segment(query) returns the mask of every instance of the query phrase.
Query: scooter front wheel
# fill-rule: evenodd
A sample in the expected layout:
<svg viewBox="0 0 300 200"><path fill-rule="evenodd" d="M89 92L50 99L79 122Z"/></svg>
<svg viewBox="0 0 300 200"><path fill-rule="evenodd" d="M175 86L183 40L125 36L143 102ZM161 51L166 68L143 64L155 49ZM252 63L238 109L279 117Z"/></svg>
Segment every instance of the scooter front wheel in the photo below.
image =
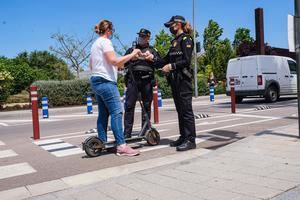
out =
<svg viewBox="0 0 300 200"><path fill-rule="evenodd" d="M158 145L160 142L160 135L158 131L154 128L152 128L148 130L145 135L146 140L148 144L148 145L153 146Z"/></svg>
<svg viewBox="0 0 300 200"><path fill-rule="evenodd" d="M100 156L102 152L105 147L103 143L99 138L95 136L92 136L88 138L81 144L83 145L83 149L86 153L87 155L91 157L95 157Z"/></svg>

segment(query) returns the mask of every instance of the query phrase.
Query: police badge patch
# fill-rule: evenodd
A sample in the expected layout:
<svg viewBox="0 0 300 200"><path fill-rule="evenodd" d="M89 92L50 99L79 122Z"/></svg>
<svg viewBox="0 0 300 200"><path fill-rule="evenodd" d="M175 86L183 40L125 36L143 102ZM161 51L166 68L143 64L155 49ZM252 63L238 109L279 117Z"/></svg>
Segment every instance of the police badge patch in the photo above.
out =
<svg viewBox="0 0 300 200"><path fill-rule="evenodd" d="M172 45L174 47L178 46L177 45L177 41L174 41Z"/></svg>

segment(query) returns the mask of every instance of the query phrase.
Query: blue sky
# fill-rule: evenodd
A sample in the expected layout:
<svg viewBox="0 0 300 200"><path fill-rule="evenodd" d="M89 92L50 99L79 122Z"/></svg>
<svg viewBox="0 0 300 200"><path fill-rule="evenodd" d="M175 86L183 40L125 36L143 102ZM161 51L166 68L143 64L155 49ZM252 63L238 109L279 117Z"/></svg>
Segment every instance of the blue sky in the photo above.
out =
<svg viewBox="0 0 300 200"><path fill-rule="evenodd" d="M49 50L49 45L55 45L55 41L49 37L54 33L59 32L69 34L81 38L88 38L95 24L102 19L108 19L113 21L116 31L119 35L123 43L129 45L135 39L137 31L142 27L146 28L152 31L153 36L164 28L163 23L169 20L172 15L182 15L192 23L192 0L86 0L1 0L0 5L0 56L13 57L22 51L43 50ZM255 38L255 32L254 9L258 7L264 8L265 28L265 40L272 46L288 48L287 35L287 14L294 14L294 0L196 0L196 28L200 35L199 39L202 43L202 34L210 18L217 21L224 30L222 38L229 38L232 42L235 31L238 27L245 27L251 29L251 35ZM114 45L119 45L115 40Z"/></svg>

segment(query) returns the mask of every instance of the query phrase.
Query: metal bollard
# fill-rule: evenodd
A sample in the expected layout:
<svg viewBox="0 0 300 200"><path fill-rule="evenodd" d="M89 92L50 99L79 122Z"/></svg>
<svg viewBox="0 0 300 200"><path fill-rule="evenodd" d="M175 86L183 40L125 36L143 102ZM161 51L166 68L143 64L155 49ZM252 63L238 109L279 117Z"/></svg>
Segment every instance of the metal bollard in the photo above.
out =
<svg viewBox="0 0 300 200"><path fill-rule="evenodd" d="M230 79L231 96L231 107L232 113L236 113L236 109L235 94L235 86L234 79Z"/></svg>
<svg viewBox="0 0 300 200"><path fill-rule="evenodd" d="M93 108L92 99L90 95L87 95L86 101L87 105L87 113L89 114L93 114Z"/></svg>
<svg viewBox="0 0 300 200"><path fill-rule="evenodd" d="M214 92L214 87L212 84L210 87L210 102L214 102L215 98L214 95L215 97Z"/></svg>
<svg viewBox="0 0 300 200"><path fill-rule="evenodd" d="M124 90L123 95L123 99L124 109L124 113L126 109L126 90Z"/></svg>
<svg viewBox="0 0 300 200"><path fill-rule="evenodd" d="M48 105L48 98L46 97L42 97L42 112L44 120L45 118L49 118Z"/></svg>
<svg viewBox="0 0 300 200"><path fill-rule="evenodd" d="M32 114L33 132L33 136L34 140L40 139L39 119L38 112L38 99L37 86L31 86L30 89L31 102Z"/></svg>
<svg viewBox="0 0 300 200"><path fill-rule="evenodd" d="M158 89L158 94L157 92L158 96L158 107L162 107L162 96L161 91L162 90Z"/></svg>
<svg viewBox="0 0 300 200"><path fill-rule="evenodd" d="M158 86L157 88L157 82L155 86L153 89L153 105L154 119L154 123L159 123L158 107L158 97L157 90Z"/></svg>

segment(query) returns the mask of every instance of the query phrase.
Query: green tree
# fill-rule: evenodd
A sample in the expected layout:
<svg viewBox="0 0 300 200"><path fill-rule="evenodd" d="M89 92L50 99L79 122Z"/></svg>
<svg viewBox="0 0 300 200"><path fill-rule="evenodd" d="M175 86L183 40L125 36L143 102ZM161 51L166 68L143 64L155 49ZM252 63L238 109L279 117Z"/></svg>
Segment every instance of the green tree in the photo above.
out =
<svg viewBox="0 0 300 200"><path fill-rule="evenodd" d="M235 57L234 52L232 48L231 43L229 39L226 39L219 42L218 43L216 48L215 57L213 60L212 65L214 75L217 80L222 80L226 79L226 73L228 61L232 58Z"/></svg>
<svg viewBox="0 0 300 200"><path fill-rule="evenodd" d="M36 77L35 80L68 80L74 78L74 77L68 68L66 63L61 59L58 58L54 55L47 51L34 51L29 54L30 53L24 52L20 53L13 61L17 64L22 64L20 65L26 64L30 67L35 71L34 73Z"/></svg>
<svg viewBox="0 0 300 200"><path fill-rule="evenodd" d="M203 36L204 37L203 44L206 56L206 64L211 64L214 58L216 53L216 49L220 39L219 39L223 32L223 28L220 27L218 23L212 20L209 20L208 26L205 28Z"/></svg>
<svg viewBox="0 0 300 200"><path fill-rule="evenodd" d="M155 37L154 48L156 48L159 53L161 57L165 57L167 54L169 50L171 43L171 41L173 37L169 34L167 33L163 30L161 30Z"/></svg>
<svg viewBox="0 0 300 200"><path fill-rule="evenodd" d="M11 95L16 94L20 92L25 89L28 89L29 85L34 81L35 73L34 75L34 70L30 67L29 67L28 63L25 62L21 63L16 62L12 59L1 59L1 63L3 70L7 71L13 79L14 80L10 83L11 87L9 92Z"/></svg>
<svg viewBox="0 0 300 200"><path fill-rule="evenodd" d="M237 52L237 51L239 47L242 43L247 43L249 44L254 42L254 40L250 35L250 29L246 28L238 28L235 33L234 40L232 44L233 47L236 52Z"/></svg>
<svg viewBox="0 0 300 200"><path fill-rule="evenodd" d="M5 57L0 57L0 106L5 103L5 102L9 96L11 91L13 87L13 78L9 72L6 68L7 62L8 64L8 59L4 58Z"/></svg>

